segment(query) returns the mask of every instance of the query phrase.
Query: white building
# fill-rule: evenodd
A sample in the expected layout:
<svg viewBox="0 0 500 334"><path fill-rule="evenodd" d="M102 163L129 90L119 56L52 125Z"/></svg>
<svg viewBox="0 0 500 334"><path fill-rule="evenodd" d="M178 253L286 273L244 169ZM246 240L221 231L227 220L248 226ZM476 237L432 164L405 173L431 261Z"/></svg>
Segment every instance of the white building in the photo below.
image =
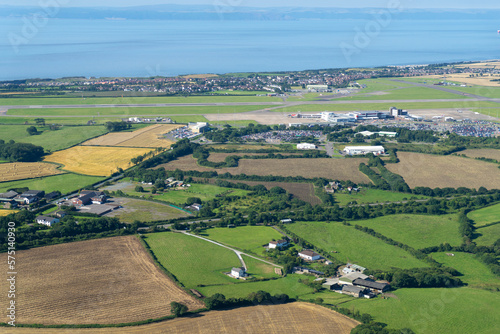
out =
<svg viewBox="0 0 500 334"><path fill-rule="evenodd" d="M346 146L343 151L345 154L352 155L364 155L370 153L377 155L384 154L386 149L382 146Z"/></svg>
<svg viewBox="0 0 500 334"><path fill-rule="evenodd" d="M308 85L306 86L307 90L312 91L320 92L324 92L328 91L328 85Z"/></svg>
<svg viewBox="0 0 500 334"><path fill-rule="evenodd" d="M309 250L304 250L300 252L299 251L298 256L306 260L311 261L319 260L321 257L319 254L313 251Z"/></svg>
<svg viewBox="0 0 500 334"><path fill-rule="evenodd" d="M202 133L208 130L208 123L206 122L195 122L197 123L192 122L188 124L188 128L194 133Z"/></svg>
<svg viewBox="0 0 500 334"><path fill-rule="evenodd" d="M284 239L281 239L283 240L273 241L269 242L268 248L271 249L273 249L285 247L288 245L288 241Z"/></svg>
<svg viewBox="0 0 500 334"><path fill-rule="evenodd" d="M56 223L60 222L60 220L59 219L45 216L38 216L36 219L36 221L37 223L45 225L50 227L51 226Z"/></svg>
<svg viewBox="0 0 500 334"><path fill-rule="evenodd" d="M301 144L297 144L297 149L306 150L316 149L316 145L315 144L305 143L299 143Z"/></svg>
<svg viewBox="0 0 500 334"><path fill-rule="evenodd" d="M246 276L246 273L244 268L240 267L236 268L232 268L231 272L231 276L235 278L241 278Z"/></svg>
<svg viewBox="0 0 500 334"><path fill-rule="evenodd" d="M397 132L389 132L385 131L375 132L367 131L363 131L358 133L361 134L366 137L369 137L375 134L379 135L380 136L390 137L393 138L397 136Z"/></svg>

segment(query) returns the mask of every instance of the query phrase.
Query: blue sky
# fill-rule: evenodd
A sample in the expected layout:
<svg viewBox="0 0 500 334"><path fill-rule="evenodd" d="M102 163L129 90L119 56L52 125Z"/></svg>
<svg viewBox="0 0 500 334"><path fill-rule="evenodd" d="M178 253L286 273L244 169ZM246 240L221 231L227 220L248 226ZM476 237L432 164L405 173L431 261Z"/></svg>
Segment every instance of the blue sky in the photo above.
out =
<svg viewBox="0 0 500 334"><path fill-rule="evenodd" d="M144 5L171 4L197 4L212 5L216 6L225 5L237 7L239 6L256 7L278 7L283 6L306 7L340 7L351 8L374 7L387 7L389 3L399 1L403 8L455 8L459 9L476 8L496 8L500 9L500 1L496 0L484 0L480 1L460 0L369 0L343 1L321 0L276 0L272 1L266 0L140 0L77 0L54 0L50 1L28 0L0 0L0 5L24 5L39 6L39 2L46 3L50 3L57 2L66 7L112 6L115 7L120 7Z"/></svg>

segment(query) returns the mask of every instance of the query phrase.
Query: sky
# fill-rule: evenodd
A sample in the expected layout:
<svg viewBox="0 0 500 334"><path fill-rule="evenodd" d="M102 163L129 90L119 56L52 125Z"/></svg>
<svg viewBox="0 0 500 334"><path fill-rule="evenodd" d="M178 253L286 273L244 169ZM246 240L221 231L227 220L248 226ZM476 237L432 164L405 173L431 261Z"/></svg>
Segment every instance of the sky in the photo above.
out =
<svg viewBox="0 0 500 334"><path fill-rule="evenodd" d="M500 9L500 1L496 0L482 0L478 1L462 0L360 0L353 1L323 0L276 0L272 1L266 0L104 0L106 1L98 0L0 0L0 5L21 5L38 6L42 3L52 3L56 2L66 7L100 7L104 6L115 7L121 7L147 5L170 4L175 4L192 5L199 4L219 6L225 5L230 6L259 7L337 7L350 8L379 7L383 8L388 6L392 2L400 2L403 8L440 8L467 9L474 8L481 9L491 8Z"/></svg>

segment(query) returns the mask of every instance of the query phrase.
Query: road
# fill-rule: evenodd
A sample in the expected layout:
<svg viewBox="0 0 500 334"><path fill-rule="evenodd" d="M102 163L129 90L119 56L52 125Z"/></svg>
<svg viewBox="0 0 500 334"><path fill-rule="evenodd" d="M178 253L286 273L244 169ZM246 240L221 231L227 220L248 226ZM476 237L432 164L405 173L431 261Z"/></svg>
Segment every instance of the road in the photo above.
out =
<svg viewBox="0 0 500 334"><path fill-rule="evenodd" d="M241 255L245 255L246 256L257 260L268 264L273 266L283 268L282 266L277 265L273 263L259 258L245 253L235 249L222 244L206 238L189 233L185 231L182 232L182 233L189 236L195 237L225 248L235 252L239 259L243 267L247 270L247 267Z"/></svg>

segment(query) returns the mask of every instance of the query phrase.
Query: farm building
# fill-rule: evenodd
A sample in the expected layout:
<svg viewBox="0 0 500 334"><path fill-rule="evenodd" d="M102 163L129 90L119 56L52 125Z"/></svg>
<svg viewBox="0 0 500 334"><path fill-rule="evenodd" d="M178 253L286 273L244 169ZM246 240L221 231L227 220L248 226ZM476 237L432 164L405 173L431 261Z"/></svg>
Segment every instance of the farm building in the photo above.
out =
<svg viewBox="0 0 500 334"><path fill-rule="evenodd" d="M82 190L77 198L74 198L72 201L74 205L83 206L91 203L96 204L102 204L107 201L106 200L106 195L102 192L96 191Z"/></svg>
<svg viewBox="0 0 500 334"><path fill-rule="evenodd" d="M366 137L369 137L375 134L382 136L393 138L397 136L397 132L388 132L384 131L376 132L367 131L363 131L358 133Z"/></svg>
<svg viewBox="0 0 500 334"><path fill-rule="evenodd" d="M343 273L345 274L349 274L353 272L361 272L361 273L365 271L367 269L363 267L355 264L348 263L342 270Z"/></svg>
<svg viewBox="0 0 500 334"><path fill-rule="evenodd" d="M313 251L309 250L304 250L300 252L299 251L298 256L306 260L311 261L319 260L321 257L319 254Z"/></svg>
<svg viewBox="0 0 500 334"><path fill-rule="evenodd" d="M247 275L245 269L246 268L239 267L237 268L232 268L231 272L231 276L235 278L242 278L246 276Z"/></svg>
<svg viewBox="0 0 500 334"><path fill-rule="evenodd" d="M343 151L345 154L350 155L364 155L370 153L377 155L384 154L386 149L382 146L346 146Z"/></svg>
<svg viewBox="0 0 500 334"><path fill-rule="evenodd" d="M45 200L49 201L54 199L60 196L61 195L57 192L53 192L46 194L44 197Z"/></svg>
<svg viewBox="0 0 500 334"><path fill-rule="evenodd" d="M45 225L50 227L51 226L54 224L59 222L60 220L56 218L44 216L38 216L36 219L36 221L37 223Z"/></svg>
<svg viewBox="0 0 500 334"><path fill-rule="evenodd" d="M18 196L18 193L14 191L11 190L5 193L0 193L0 201L10 202L13 199L17 196Z"/></svg>
<svg viewBox="0 0 500 334"><path fill-rule="evenodd" d="M305 143L299 143L301 144L297 144L297 149L308 150L312 149L316 149L316 145L315 144Z"/></svg>
<svg viewBox="0 0 500 334"><path fill-rule="evenodd" d="M386 291L390 289L390 285L387 283L380 283L365 279L357 279L353 281L353 285L358 287L367 288L373 291L381 293Z"/></svg>
<svg viewBox="0 0 500 334"><path fill-rule="evenodd" d="M268 247L269 249L273 249L285 247L288 245L288 240L282 239L281 240L275 241L273 241L269 242Z"/></svg>
<svg viewBox="0 0 500 334"><path fill-rule="evenodd" d="M30 204L35 202L42 198L45 194L45 192L44 191L34 190L28 190L28 191L21 193L23 194L17 195L14 199L15 201L24 203L25 204Z"/></svg>
<svg viewBox="0 0 500 334"><path fill-rule="evenodd" d="M343 285L342 290L342 294L345 294L353 296L358 298L363 296L363 295L366 290L366 289L361 287L349 285Z"/></svg>
<svg viewBox="0 0 500 334"><path fill-rule="evenodd" d="M292 219L283 219L279 221L282 223L292 223Z"/></svg>

